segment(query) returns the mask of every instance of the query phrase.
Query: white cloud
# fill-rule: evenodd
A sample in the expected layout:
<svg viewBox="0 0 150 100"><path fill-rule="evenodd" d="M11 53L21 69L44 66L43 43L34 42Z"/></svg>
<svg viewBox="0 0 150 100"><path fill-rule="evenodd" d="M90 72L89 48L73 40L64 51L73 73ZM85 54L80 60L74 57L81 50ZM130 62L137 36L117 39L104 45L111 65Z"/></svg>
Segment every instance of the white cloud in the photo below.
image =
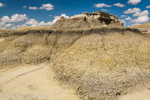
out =
<svg viewBox="0 0 150 100"><path fill-rule="evenodd" d="M146 7L146 8L150 8L150 5Z"/></svg>
<svg viewBox="0 0 150 100"><path fill-rule="evenodd" d="M132 22L141 23L145 23L149 21L149 17L147 16L141 16L131 21Z"/></svg>
<svg viewBox="0 0 150 100"><path fill-rule="evenodd" d="M149 14L148 10L145 10L141 12L135 12L137 13L133 14L134 18L136 16L148 16Z"/></svg>
<svg viewBox="0 0 150 100"><path fill-rule="evenodd" d="M126 20L132 20L131 17L127 17L127 18L124 19Z"/></svg>
<svg viewBox="0 0 150 100"><path fill-rule="evenodd" d="M130 19L130 17L129 17L124 20L132 20L129 22L140 23L144 23L149 21L149 16L148 18L149 13L148 10L145 10L141 12L141 9L139 8L135 8L131 9L131 8L124 12L125 14L134 13L132 16L135 17L137 16L139 18L134 19Z"/></svg>
<svg viewBox="0 0 150 100"><path fill-rule="evenodd" d="M43 21L39 23L38 22L37 26L44 26L48 25L49 26L55 23L51 22L48 22L46 23Z"/></svg>
<svg viewBox="0 0 150 100"><path fill-rule="evenodd" d="M51 17L53 15L48 15Z"/></svg>
<svg viewBox="0 0 150 100"><path fill-rule="evenodd" d="M15 15L11 16L11 20L10 18L11 22L18 22L29 19L26 17L26 14L22 15L23 14L17 15L19 14L13 14Z"/></svg>
<svg viewBox="0 0 150 100"><path fill-rule="evenodd" d="M34 19L29 19L28 22L27 20L25 24L35 26L43 26L47 25L48 26L53 25L56 21L60 19L61 17L62 16L66 18L68 18L70 17L65 14L61 14L61 16L54 16L54 20L46 23L43 21L39 22Z"/></svg>
<svg viewBox="0 0 150 100"><path fill-rule="evenodd" d="M5 22L0 22L0 28L5 25Z"/></svg>
<svg viewBox="0 0 150 100"><path fill-rule="evenodd" d="M23 6L23 8L26 8L28 6Z"/></svg>
<svg viewBox="0 0 150 100"><path fill-rule="evenodd" d="M6 24L5 27L9 27L13 25L9 23L10 24Z"/></svg>
<svg viewBox="0 0 150 100"><path fill-rule="evenodd" d="M39 9L52 10L54 6L49 3L47 4L43 4Z"/></svg>
<svg viewBox="0 0 150 100"><path fill-rule="evenodd" d="M7 16L3 16L1 19L2 22L18 22L29 19L26 17L26 14L22 15L23 14L17 15L19 14L15 14L10 17L12 18L10 18Z"/></svg>
<svg viewBox="0 0 150 100"><path fill-rule="evenodd" d="M0 3L0 7L6 6L4 4Z"/></svg>
<svg viewBox="0 0 150 100"><path fill-rule="evenodd" d="M113 4L114 6L123 7L126 5L119 3L115 3L117 4Z"/></svg>
<svg viewBox="0 0 150 100"><path fill-rule="evenodd" d="M11 26L13 25L9 23L7 25L6 22L0 22L0 28L12 27Z"/></svg>
<svg viewBox="0 0 150 100"><path fill-rule="evenodd" d="M130 27L130 25L126 26L129 27Z"/></svg>
<svg viewBox="0 0 150 100"><path fill-rule="evenodd" d="M51 22L44 23L46 22L42 21L38 23L39 22L34 19L28 19L30 20L25 23L26 24L33 26L40 26L51 25L55 23L53 21Z"/></svg>
<svg viewBox="0 0 150 100"><path fill-rule="evenodd" d="M29 9L35 10L39 9L36 7L29 7Z"/></svg>
<svg viewBox="0 0 150 100"><path fill-rule="evenodd" d="M134 23L136 24L132 24L131 26L138 25L142 25L139 23Z"/></svg>
<svg viewBox="0 0 150 100"><path fill-rule="evenodd" d="M5 22L0 22L0 26L5 25Z"/></svg>
<svg viewBox="0 0 150 100"><path fill-rule="evenodd" d="M38 26L46 25L47 24L43 21L42 20L39 24L38 22Z"/></svg>
<svg viewBox="0 0 150 100"><path fill-rule="evenodd" d="M125 27L126 24L126 21L122 20L122 21Z"/></svg>
<svg viewBox="0 0 150 100"><path fill-rule="evenodd" d="M103 12L108 11L110 10L105 9L101 9L101 11L105 11Z"/></svg>
<svg viewBox="0 0 150 100"><path fill-rule="evenodd" d="M1 29L6 29L6 27L2 27Z"/></svg>
<svg viewBox="0 0 150 100"><path fill-rule="evenodd" d="M130 0L127 2L133 4L131 5L136 5L142 1L140 0Z"/></svg>
<svg viewBox="0 0 150 100"><path fill-rule="evenodd" d="M121 15L121 17L127 17L127 15Z"/></svg>
<svg viewBox="0 0 150 100"><path fill-rule="evenodd" d="M138 8L133 8L135 9L129 9L123 13L128 13L126 14L131 13L135 13L131 16L136 17L137 15L138 18L132 20L129 22L140 23L145 23L149 21L149 16L148 18L149 13L148 10L143 10L145 11L139 12L142 11ZM130 19L129 18L129 20L130 20Z"/></svg>
<svg viewBox="0 0 150 100"><path fill-rule="evenodd" d="M23 27L27 27L27 25L26 24L22 24L22 25L13 26L12 29L17 29Z"/></svg>
<svg viewBox="0 0 150 100"><path fill-rule="evenodd" d="M9 22L10 20L11 19L7 16L3 16L1 19L1 21L5 22Z"/></svg>
<svg viewBox="0 0 150 100"><path fill-rule="evenodd" d="M28 26L25 24L22 25L17 25L17 28L26 27Z"/></svg>
<svg viewBox="0 0 150 100"><path fill-rule="evenodd" d="M55 19L53 21L54 24L57 20L61 19L59 18L62 16L66 18L68 18L70 17L65 14L63 14L60 16L54 16Z"/></svg>
<svg viewBox="0 0 150 100"><path fill-rule="evenodd" d="M12 29L16 29L15 25L14 27L13 25Z"/></svg>
<svg viewBox="0 0 150 100"><path fill-rule="evenodd" d="M33 26L37 26L38 23L39 22L34 19L30 19L24 24L28 24Z"/></svg>
<svg viewBox="0 0 150 100"><path fill-rule="evenodd" d="M130 8L124 12L126 14L139 12L142 10L140 8L136 8L136 7L132 9Z"/></svg>
<svg viewBox="0 0 150 100"><path fill-rule="evenodd" d="M61 17L62 16L68 19L70 17L65 14L60 14L62 15L60 16L54 16L55 19L51 22L44 23L44 21L43 21L39 23L38 22L38 26L45 25L51 25L55 23L55 22L61 18Z"/></svg>
<svg viewBox="0 0 150 100"><path fill-rule="evenodd" d="M99 8L106 7L113 7L110 5L108 5L104 3L101 3L97 4L93 4L96 6L93 6Z"/></svg>
<svg viewBox="0 0 150 100"><path fill-rule="evenodd" d="M5 26L2 28L11 27L12 26L12 29L17 29L22 27L27 27L27 26L50 26L53 25L58 20L61 18L61 16L65 17L65 18L69 18L69 16L66 15L66 14L61 14L60 16L54 16L54 20L53 21L47 22L46 23L44 21L39 22L36 19L27 19L27 21L24 24L21 25L14 26L14 24L13 25L12 24L10 25L10 24L6 24L6 22L10 21L11 20L8 16L5 19L6 22L3 21L3 22L0 22L0 29L2 26ZM3 20L4 20L4 19ZM6 25L5 24L6 24Z"/></svg>

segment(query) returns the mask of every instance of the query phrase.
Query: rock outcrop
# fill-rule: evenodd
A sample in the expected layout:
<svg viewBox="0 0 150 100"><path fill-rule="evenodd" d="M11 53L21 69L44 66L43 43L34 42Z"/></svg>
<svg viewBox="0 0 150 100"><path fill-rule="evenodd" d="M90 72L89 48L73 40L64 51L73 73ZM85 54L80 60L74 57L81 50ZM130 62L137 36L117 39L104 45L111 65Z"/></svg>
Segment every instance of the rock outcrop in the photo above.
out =
<svg viewBox="0 0 150 100"><path fill-rule="evenodd" d="M105 13L106 12L97 11L96 12L90 13L85 12L80 15L76 15L71 17L68 19L67 19L62 16L55 24L51 26L51 29L69 28L89 28L93 27L95 28L110 27L124 27L122 20L118 18L118 17L111 14Z"/></svg>

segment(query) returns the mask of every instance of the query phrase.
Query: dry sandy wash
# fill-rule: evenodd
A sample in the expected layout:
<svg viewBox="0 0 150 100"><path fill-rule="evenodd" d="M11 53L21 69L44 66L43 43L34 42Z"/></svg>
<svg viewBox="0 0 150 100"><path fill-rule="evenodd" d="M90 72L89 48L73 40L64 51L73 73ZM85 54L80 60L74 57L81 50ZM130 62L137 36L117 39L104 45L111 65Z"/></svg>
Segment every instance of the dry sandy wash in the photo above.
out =
<svg viewBox="0 0 150 100"><path fill-rule="evenodd" d="M16 68L14 68L7 70L0 70L0 100L39 100L79 100L76 94L75 95L75 91L65 86L60 86L58 82L54 79L54 74L51 70L51 65L49 64L41 64L36 66L28 65L23 65ZM21 96L25 96L26 97L21 97Z"/></svg>

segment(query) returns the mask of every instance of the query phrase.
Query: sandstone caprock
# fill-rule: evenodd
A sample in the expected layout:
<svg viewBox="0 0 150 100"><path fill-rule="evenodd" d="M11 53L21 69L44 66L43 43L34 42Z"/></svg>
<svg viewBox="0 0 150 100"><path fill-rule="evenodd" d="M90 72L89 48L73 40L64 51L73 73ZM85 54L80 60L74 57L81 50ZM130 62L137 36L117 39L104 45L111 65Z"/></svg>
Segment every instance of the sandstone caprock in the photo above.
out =
<svg viewBox="0 0 150 100"><path fill-rule="evenodd" d="M62 16L55 24L50 27L53 29L68 28L90 28L94 27L95 28L110 27L124 27L124 25L121 19L120 19L116 16L112 14L107 13L99 11L95 11L97 12L89 13L85 12L80 15L75 15L67 19Z"/></svg>

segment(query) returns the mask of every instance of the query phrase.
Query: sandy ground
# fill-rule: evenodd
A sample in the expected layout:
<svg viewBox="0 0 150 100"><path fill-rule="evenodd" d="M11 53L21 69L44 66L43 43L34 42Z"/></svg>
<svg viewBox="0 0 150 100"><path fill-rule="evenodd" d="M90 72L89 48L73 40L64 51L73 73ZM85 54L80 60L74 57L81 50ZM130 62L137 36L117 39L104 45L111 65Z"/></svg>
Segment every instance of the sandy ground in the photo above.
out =
<svg viewBox="0 0 150 100"><path fill-rule="evenodd" d="M135 92L131 94L126 95L119 98L119 100L150 100L150 90L144 89L143 90L136 92Z"/></svg>
<svg viewBox="0 0 150 100"><path fill-rule="evenodd" d="M60 86L58 80L57 82L54 78L53 80L54 74L51 69L51 65L49 64L39 64L41 65L34 66L28 65L24 65L14 68L7 70L0 70L0 100L79 100L74 90L69 88L66 86Z"/></svg>
<svg viewBox="0 0 150 100"><path fill-rule="evenodd" d="M4 40L4 38L0 38L0 42Z"/></svg>

